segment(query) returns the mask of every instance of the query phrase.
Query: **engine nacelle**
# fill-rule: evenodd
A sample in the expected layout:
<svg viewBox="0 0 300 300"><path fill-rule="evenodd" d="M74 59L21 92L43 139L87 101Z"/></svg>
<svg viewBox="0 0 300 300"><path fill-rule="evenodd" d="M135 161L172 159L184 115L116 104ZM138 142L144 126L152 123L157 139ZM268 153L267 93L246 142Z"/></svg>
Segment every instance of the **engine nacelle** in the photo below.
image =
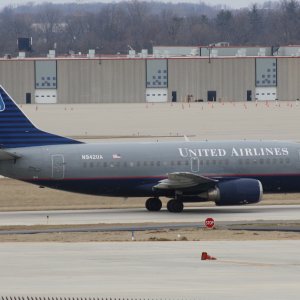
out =
<svg viewBox="0 0 300 300"><path fill-rule="evenodd" d="M218 183L216 187L208 192L208 200L215 201L216 205L220 206L233 205L239 205L255 203L259 202L262 198L263 192L262 184L259 180L247 178L242 178L240 179L236 179L220 182Z"/></svg>

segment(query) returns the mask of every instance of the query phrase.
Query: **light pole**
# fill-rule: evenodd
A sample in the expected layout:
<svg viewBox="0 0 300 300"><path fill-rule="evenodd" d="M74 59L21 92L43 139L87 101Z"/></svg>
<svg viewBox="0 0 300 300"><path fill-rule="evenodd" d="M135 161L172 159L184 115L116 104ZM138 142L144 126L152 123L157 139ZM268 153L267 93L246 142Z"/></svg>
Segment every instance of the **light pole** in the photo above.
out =
<svg viewBox="0 0 300 300"><path fill-rule="evenodd" d="M214 44L209 44L207 48L208 50L208 63L211 63L211 52L212 48L216 45Z"/></svg>

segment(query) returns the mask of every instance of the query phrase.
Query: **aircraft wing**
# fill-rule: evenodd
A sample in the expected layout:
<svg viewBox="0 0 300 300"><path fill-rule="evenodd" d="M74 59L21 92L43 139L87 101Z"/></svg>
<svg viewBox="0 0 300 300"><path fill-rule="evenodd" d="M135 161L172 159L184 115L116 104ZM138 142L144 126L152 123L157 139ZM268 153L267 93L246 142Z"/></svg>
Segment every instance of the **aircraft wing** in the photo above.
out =
<svg viewBox="0 0 300 300"><path fill-rule="evenodd" d="M178 190L183 189L192 188L203 185L213 185L218 181L210 178L192 173L186 172L175 172L173 173L169 173L167 179L164 179L160 181L159 182L155 187L154 185L154 189L171 189Z"/></svg>
<svg viewBox="0 0 300 300"><path fill-rule="evenodd" d="M11 160L15 160L19 158L20 158L20 156L15 154L16 153L9 152L2 149L0 149L0 161Z"/></svg>

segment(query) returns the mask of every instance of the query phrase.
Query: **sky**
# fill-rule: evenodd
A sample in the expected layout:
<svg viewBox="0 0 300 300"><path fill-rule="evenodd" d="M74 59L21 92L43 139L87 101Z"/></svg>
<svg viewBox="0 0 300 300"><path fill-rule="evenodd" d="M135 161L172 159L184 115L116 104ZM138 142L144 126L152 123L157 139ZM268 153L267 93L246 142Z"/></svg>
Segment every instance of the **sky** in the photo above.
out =
<svg viewBox="0 0 300 300"><path fill-rule="evenodd" d="M189 2L194 3L203 2L209 5L219 5L217 4L223 5L230 8L238 8L247 7L254 3L261 4L262 4L268 0L229 0L231 1L225 0L205 0L201 1L197 0L161 0L164 2L172 2L176 3L181 2ZM0 8L10 5L26 4L27 2L40 3L44 1L26 0L0 0ZM106 0L102 1L96 0L49 0L44 2L61 3L80 3L101 2L118 2L118 0L116 1L112 1Z"/></svg>

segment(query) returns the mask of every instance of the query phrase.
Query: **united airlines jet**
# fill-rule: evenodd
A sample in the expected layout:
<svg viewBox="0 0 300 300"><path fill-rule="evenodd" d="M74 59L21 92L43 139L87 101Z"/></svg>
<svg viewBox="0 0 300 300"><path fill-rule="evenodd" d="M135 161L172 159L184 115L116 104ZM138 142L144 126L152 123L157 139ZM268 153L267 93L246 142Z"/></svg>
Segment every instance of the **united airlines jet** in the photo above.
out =
<svg viewBox="0 0 300 300"><path fill-rule="evenodd" d="M186 202L196 202L213 201L218 205L239 205L257 203L262 199L263 193L284 193L300 191L300 145L292 142L266 141L231 141L169 142L107 143L89 144L45 132L34 126L4 89L0 86L0 174L12 178L41 186L78 193L118 197L149 197L144 206L150 211L160 211L162 204L160 197L170 198L166 208L171 212L182 212Z"/></svg>

